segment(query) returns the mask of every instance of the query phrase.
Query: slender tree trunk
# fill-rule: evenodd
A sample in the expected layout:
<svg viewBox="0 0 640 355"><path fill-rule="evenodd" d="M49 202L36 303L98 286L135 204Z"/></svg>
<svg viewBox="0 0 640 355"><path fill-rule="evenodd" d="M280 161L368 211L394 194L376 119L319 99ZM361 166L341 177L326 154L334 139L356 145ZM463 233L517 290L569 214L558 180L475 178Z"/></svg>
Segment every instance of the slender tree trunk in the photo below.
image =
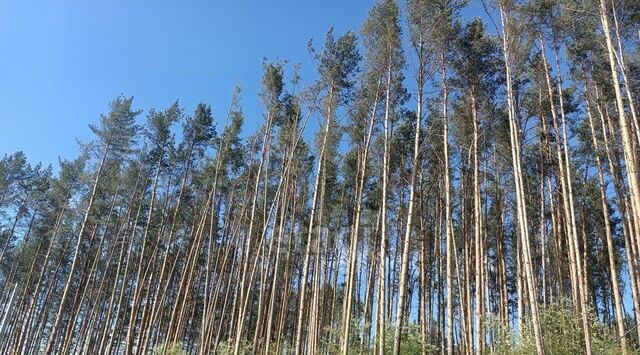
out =
<svg viewBox="0 0 640 355"><path fill-rule="evenodd" d="M329 93L328 102L328 110L323 134L323 138L318 158L317 172L313 189L313 197L311 203L311 210L306 244L306 248L301 281L299 292L297 323L295 335L295 340L294 351L297 353L303 353L302 342L303 332L303 324L305 304L305 297L312 241L315 222L315 217L318 201L318 194L321 172L322 171L325 157L325 152L328 140L332 118L331 112L333 97L333 85L330 85L331 89Z"/></svg>
<svg viewBox="0 0 640 355"><path fill-rule="evenodd" d="M387 289L386 284L387 270L386 266L387 250L387 203L388 185L389 163L389 120L391 100L391 85L392 81L391 68L387 68L385 92L385 111L383 121L383 143L384 147L383 155L382 178L381 227L380 241L378 285L377 336L378 340L377 351L379 355L383 355L386 329L385 319L386 295ZM346 354L346 342L344 345L343 354Z"/></svg>
<svg viewBox="0 0 640 355"><path fill-rule="evenodd" d="M139 258L137 273L134 282L133 297L131 305L131 309L125 342L125 355L129 355L133 349L133 336L136 327L137 313L140 300L141 285L140 280L144 263L144 259L147 246L147 237L153 214L157 191L159 176L160 178L162 154L161 153L156 165L155 174L153 182L151 197L147 219L142 236L142 246Z"/></svg>
<svg viewBox="0 0 640 355"><path fill-rule="evenodd" d="M53 325L50 332L48 341L45 350L47 354L54 352L53 346L56 340L57 332L61 322L64 309L75 270L76 269L84 232L93 206L99 181L103 171L104 166L110 147L109 141L105 146L103 154L94 180L93 185L89 199L79 231L77 235L77 240L74 252L71 266L60 300Z"/></svg>
<svg viewBox="0 0 640 355"><path fill-rule="evenodd" d="M520 165L520 147L519 130L516 121L516 116L512 86L510 55L511 52L510 45L511 40L510 35L511 18L506 14L502 2L499 9L503 31L503 51L506 73L508 112L510 128L512 160L516 192L516 198L517 216L520 238L522 242L522 251L527 284L531 315L536 342L536 350L539 355L545 354L540 324L534 278L531 262L531 255L529 249L529 241L527 221L527 216L522 179L522 171Z"/></svg>
<svg viewBox="0 0 640 355"><path fill-rule="evenodd" d="M357 248L359 238L362 203L362 198L365 181L369 149L372 136L381 83L379 79L377 86L366 133L363 139L362 149L358 169L358 177L356 183L355 210L354 224L352 230L352 236L350 239L349 261L347 268L346 296L344 302L344 307L343 312L344 316L343 327L343 335L349 333L353 293L354 275L356 266ZM341 338L341 349L344 354L347 351L348 343L348 337Z"/></svg>
<svg viewBox="0 0 640 355"><path fill-rule="evenodd" d="M448 130L448 88L444 54L442 54L441 62L442 82L443 130L444 163L445 167L444 173L445 207L446 253L446 283L447 287L446 310L446 326L447 331L446 338L446 347L448 355L453 355L454 349L454 319L453 290L452 257L455 252L453 249L453 240L455 237L453 234L453 224L451 218L451 200L450 193L451 185L450 180Z"/></svg>
<svg viewBox="0 0 640 355"><path fill-rule="evenodd" d="M406 227L403 242L402 258L400 276L398 302L397 306L393 354L399 354L400 350L400 343L405 304L407 275L408 271L412 228L413 225L414 213L416 181L420 165L419 161L420 145L420 137L422 114L423 69L419 67L418 78L418 101L416 113L415 135L414 142L413 163L411 175L409 198Z"/></svg>
<svg viewBox="0 0 640 355"><path fill-rule="evenodd" d="M618 72L614 56L614 48L611 37L605 0L599 0L599 6L600 18L606 42L608 58L610 66L616 100L616 105L618 113L620 130L626 169L625 169L628 181L631 203L631 207L633 226L636 231L640 231L640 185L638 184L637 167L637 161L630 132L631 130L628 124L618 76ZM640 236L636 233L634 242L636 246L640 246Z"/></svg>
<svg viewBox="0 0 640 355"><path fill-rule="evenodd" d="M611 227L609 217L609 211L606 193L606 188L599 151L599 145L596 136L592 114L590 101L588 93L588 88L585 84L585 96L587 116L589 120L592 142L594 148L597 168L602 210L603 214L605 234L608 256L609 265L612 289L613 293L617 328L623 352L625 355L627 352L627 345L625 335L624 318L622 308L622 304L618 279L617 269L615 259L615 251L611 234Z"/></svg>
<svg viewBox="0 0 640 355"><path fill-rule="evenodd" d="M477 343L477 352L481 355L484 351L485 338L484 327L484 313L483 304L484 294L483 289L484 283L482 275L483 255L483 250L484 242L482 233L483 229L482 212L481 214L482 205L480 191L479 150L479 122L477 112L477 108L476 97L474 88L472 88L471 101L471 109L473 120L473 176L474 182L473 187L474 193L474 229L475 251L475 301L475 310L477 326L475 327Z"/></svg>

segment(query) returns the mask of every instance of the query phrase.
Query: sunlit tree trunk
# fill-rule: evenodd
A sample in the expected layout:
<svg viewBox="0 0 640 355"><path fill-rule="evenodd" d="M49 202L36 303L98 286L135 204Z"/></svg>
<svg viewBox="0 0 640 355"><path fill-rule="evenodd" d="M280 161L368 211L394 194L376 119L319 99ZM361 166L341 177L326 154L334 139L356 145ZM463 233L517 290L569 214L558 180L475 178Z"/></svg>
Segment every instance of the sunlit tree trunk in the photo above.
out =
<svg viewBox="0 0 640 355"><path fill-rule="evenodd" d="M407 273L408 273L411 238L414 216L414 210L416 194L416 182L418 174L418 170L421 165L419 161L420 147L420 137L422 116L424 77L424 61L423 57L422 44L418 46L419 59L417 80L418 86L415 131L413 153L412 168L409 186L409 199L407 211L407 219L403 241L402 258L400 276L398 301L396 313L396 317L393 354L399 354L400 350L400 343L404 314L406 291Z"/></svg>
<svg viewBox="0 0 640 355"><path fill-rule="evenodd" d="M47 344L45 349L45 353L50 353L55 352L53 348L55 343L58 330L66 302L78 261L78 255L82 244L83 236L94 202L99 183L100 178L102 174L110 146L110 142L107 142L95 176L91 192L80 228L77 234L77 240L69 273L63 290L54 321L53 325L50 332Z"/></svg>
<svg viewBox="0 0 640 355"><path fill-rule="evenodd" d="M599 186L604 223L605 234L613 295L617 329L623 351L623 353L627 354L627 345L625 335L624 319L619 285L618 280L618 274L615 259L615 251L612 238L608 204L606 192L606 184L603 173L599 149L599 145L594 126L594 121L592 116L590 99L588 92L588 88L585 84L585 96L587 116L589 120L589 125L591 133L592 143L594 148L598 175Z"/></svg>
<svg viewBox="0 0 640 355"><path fill-rule="evenodd" d="M297 316L297 321L294 350L297 353L303 353L302 342L303 333L304 333L303 325L305 305L305 296L309 265L311 254L312 239L314 230L316 215L315 217L318 204L318 196L321 172L322 171L325 157L325 152L328 142L332 120L333 90L333 83L330 87L328 98L327 113L323 131L323 137L318 157L317 172L313 188L313 197L311 201L311 207L308 231L307 235L305 255L303 264L302 279L300 286Z"/></svg>
<svg viewBox="0 0 640 355"><path fill-rule="evenodd" d="M521 157L520 148L519 129L516 120L516 116L512 86L512 79L510 58L512 41L510 30L512 20L505 11L504 4L500 3L499 9L503 31L503 51L506 73L506 83L511 146L512 160L516 192L516 197L517 217L522 248L523 264L525 271L525 275L528 292L528 297L534 331L536 342L536 350L539 355L545 354L544 348L538 310L536 291L529 247L530 242L528 233L527 216L522 179L522 170L520 164Z"/></svg>
<svg viewBox="0 0 640 355"><path fill-rule="evenodd" d="M354 277L357 255L357 248L360 231L360 224L362 208L362 200L368 161L369 150L375 121L375 117L378 104L381 81L380 79L375 90L375 96L367 125L367 130L363 139L361 152L359 156L358 177L356 183L355 210L354 223L350 240L348 260L347 268L346 293L343 310L344 317L343 326L343 334L348 334L349 330L353 295ZM343 338L341 345L344 352L348 344L348 338Z"/></svg>
<svg viewBox="0 0 640 355"><path fill-rule="evenodd" d="M614 52L614 48L610 32L608 16L607 11L606 0L599 0L599 6L600 18L605 39L613 84L615 96L621 136L627 177L629 188L631 203L631 212L634 229L640 231L640 186L638 183L637 160L631 133L633 127L629 127L620 86ZM636 233L634 242L638 247L640 244L640 236Z"/></svg>

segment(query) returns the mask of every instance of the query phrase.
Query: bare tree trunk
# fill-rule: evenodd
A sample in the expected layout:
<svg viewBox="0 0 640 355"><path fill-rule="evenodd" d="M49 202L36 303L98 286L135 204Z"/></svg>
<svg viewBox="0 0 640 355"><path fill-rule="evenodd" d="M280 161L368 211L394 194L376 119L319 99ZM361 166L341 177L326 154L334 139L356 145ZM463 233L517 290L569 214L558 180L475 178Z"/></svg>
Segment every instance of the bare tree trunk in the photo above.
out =
<svg viewBox="0 0 640 355"><path fill-rule="evenodd" d="M271 125L272 119L271 117L272 113L270 112L265 125L265 131L262 144L262 150L259 164L255 179L253 192L249 225L245 244L243 248L243 256L244 261L239 286L239 300L242 301L245 297L245 291L248 295L250 292L251 286L247 284L246 278L247 276L249 263L251 259L251 245L253 230L255 222L255 218L256 206L260 183L263 168L270 141ZM235 338L234 353L237 354L242 336L241 328L244 321L245 311L241 305L237 321Z"/></svg>
<svg viewBox="0 0 640 355"><path fill-rule="evenodd" d="M634 218L630 214L628 206L628 200L625 196L623 189L622 174L619 167L619 159L617 153L610 148L608 131L610 130L611 122L608 117L605 124L605 116L599 101L599 94L598 87L594 86L596 106L598 110L603 138L603 142L609 168L609 173L614 184L618 204L618 208L623 218L623 232L625 239L627 259L630 277L631 289L634 313L636 320L640 319L640 297L638 294L637 275L635 278L637 268L636 259L636 255L634 252L634 243L632 235L634 229L632 219ZM636 328L636 332L640 337L640 329Z"/></svg>
<svg viewBox="0 0 640 355"><path fill-rule="evenodd" d="M562 193L567 223L566 230L569 243L569 248L573 278L572 287L574 305L574 309L579 309L582 315L583 329L585 336L585 347L587 355L591 354L591 344L588 317L588 308L585 296L585 286L583 283L583 270L578 241L573 199L573 192L566 129L566 120L564 111L562 85L562 79L558 71L558 99L560 107L561 127L559 129L554 98L545 52L544 39L540 38L542 60L547 86L553 121L554 129L556 133L556 149L558 157L558 163L559 171L563 193ZM558 49L555 47L556 61L556 67L559 72L559 64ZM562 149L558 141L562 136ZM581 307L576 307L577 302ZM565 154L560 154L562 150Z"/></svg>
<svg viewBox="0 0 640 355"><path fill-rule="evenodd" d="M161 155L157 162L153 182L151 197L147 219L142 237L142 248L140 254L136 276L134 282L133 297L131 306L132 308L130 313L129 322L125 344L125 355L129 355L133 349L133 336L136 326L137 314L141 293L140 279L142 276L142 270L144 263L145 252L147 247L147 237L154 209L157 192L158 182L161 170L161 160L162 155Z"/></svg>
<svg viewBox="0 0 640 355"><path fill-rule="evenodd" d="M413 224L415 199L416 180L418 175L418 170L420 166L419 160L420 146L420 137L422 114L423 69L419 67L418 78L418 100L416 116L413 161L410 184L409 201L405 233L403 241L403 249L400 276L398 301L396 313L396 318L393 354L399 354L400 350L400 342L405 304L407 275L408 271L412 228Z"/></svg>
<svg viewBox="0 0 640 355"><path fill-rule="evenodd" d="M630 90L630 85L627 73L628 73L628 67L626 64L624 56L624 49L620 34L620 28L615 5L615 1L611 0L612 14L614 23L614 27L616 38L616 43L619 51L614 51L615 57L620 69L624 83L626 97L632 117L631 121L637 142L637 144L640 144L640 128L638 125L638 119L635 106L635 101Z"/></svg>
<svg viewBox="0 0 640 355"><path fill-rule="evenodd" d="M483 283L482 271L483 259L483 225L481 209L482 205L480 191L479 150L479 121L477 115L477 107L475 89L471 87L471 109L473 120L473 177L474 181L473 185L474 205L474 230L475 252L475 312L477 324L475 328L475 337L478 343L477 353L482 354L484 351L485 337L483 320L484 316L483 301Z"/></svg>
<svg viewBox="0 0 640 355"><path fill-rule="evenodd" d="M328 100L328 110L324 129L323 138L318 158L317 172L313 189L313 197L311 203L311 210L307 238L306 242L307 244L303 266L302 276L299 293L297 321L294 350L297 353L303 353L302 342L303 332L303 324L305 304L305 296L311 250L311 245L314 229L319 187L321 172L323 168L325 152L328 140L332 118L332 112L331 112L333 97L333 85L331 85Z"/></svg>
<svg viewBox="0 0 640 355"><path fill-rule="evenodd" d="M628 124L618 76L618 72L614 55L614 49L611 37L605 0L599 0L599 9L602 26L606 41L608 57L616 100L616 105L619 118L619 123L626 169L625 168L630 192L632 218L634 229L640 231L640 187L638 183L637 168L637 161L630 132L631 130ZM636 233L634 243L640 248L640 236Z"/></svg>
<svg viewBox="0 0 640 355"><path fill-rule="evenodd" d="M450 178L448 138L448 88L444 54L442 54L441 62L442 82L443 130L444 163L445 167L444 173L445 207L446 253L446 283L447 287L446 310L446 326L447 331L446 338L446 347L448 355L453 355L454 349L454 319L453 296L453 288L452 259L454 251L453 246L453 224L451 218L451 204L450 191L451 187Z"/></svg>
<svg viewBox="0 0 640 355"><path fill-rule="evenodd" d="M379 355L383 355L386 329L385 319L386 295L387 289L386 284L387 270L386 266L387 250L387 203L388 185L389 163L389 125L391 85L391 68L387 68L387 72L385 92L385 110L383 122L383 136L384 144L382 174L381 230L380 237L380 241L378 285L377 333L378 342L377 347L377 351ZM342 353L346 355L346 341L343 345L343 349Z"/></svg>
<svg viewBox="0 0 640 355"><path fill-rule="evenodd" d="M608 254L609 267L614 300L617 329L624 355L627 353L627 345L625 335L624 320L617 270L615 259L615 251L611 234L611 227L609 217L609 211L606 193L606 188L599 151L599 146L595 131L587 88L585 86L585 93L586 109L591 133L592 143L594 148L598 175L599 186L604 223L605 235Z"/></svg>
<svg viewBox="0 0 640 355"><path fill-rule="evenodd" d="M507 90L508 112L510 128L512 160L516 192L516 198L517 216L522 247L522 251L527 284L530 307L532 320L536 342L536 350L539 355L544 355L544 348L538 310L534 278L531 262L531 256L529 248L529 239L527 221L527 216L522 179L522 171L520 165L521 156L520 151L520 147L519 130L516 121L516 116L512 86L510 55L511 51L509 43L511 41L509 29L511 25L509 16L506 13L502 3L499 7L503 32L503 51L506 73Z"/></svg>
<svg viewBox="0 0 640 355"><path fill-rule="evenodd" d="M47 354L54 352L53 346L56 340L57 332L61 322L62 316L75 270L77 266L78 256L82 242L83 236L91 210L93 206L99 181L103 171L110 145L109 141L105 147L93 184L92 190L89 199L79 231L77 235L77 240L74 252L71 266L58 307L53 325L50 332L48 341L45 350Z"/></svg>
<svg viewBox="0 0 640 355"><path fill-rule="evenodd" d="M354 225L352 229L352 236L350 239L350 246L347 269L346 296L344 302L344 307L343 312L344 316L343 329L343 335L349 332L353 294L354 274L356 266L358 240L359 240L361 214L362 204L362 198L368 160L368 156L375 119L376 110L378 105L378 99L381 83L379 79L377 86L369 120L367 132L363 138L362 149L360 156L358 170L358 179L356 183L355 210ZM341 344L343 354L348 346L348 338L344 337Z"/></svg>
<svg viewBox="0 0 640 355"><path fill-rule="evenodd" d="M280 222L279 222L276 245L276 254L274 264L274 270L272 275L270 296L269 297L269 305L268 305L266 321L267 325L265 340L265 354L269 354L271 344L271 340L275 308L276 294L278 286L278 281L280 278L280 261L282 240L284 236L285 222L287 218L288 202L290 198L289 185L289 176L286 176L287 181L285 184L286 187L283 196L283 204L282 202L283 209L280 210Z"/></svg>

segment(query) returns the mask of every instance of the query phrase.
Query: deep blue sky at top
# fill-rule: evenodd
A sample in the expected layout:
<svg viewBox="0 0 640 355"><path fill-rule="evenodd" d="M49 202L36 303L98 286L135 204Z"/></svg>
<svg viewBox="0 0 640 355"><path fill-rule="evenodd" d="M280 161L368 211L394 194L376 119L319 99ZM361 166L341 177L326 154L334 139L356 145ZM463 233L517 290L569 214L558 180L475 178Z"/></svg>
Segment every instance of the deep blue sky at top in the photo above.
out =
<svg viewBox="0 0 640 355"><path fill-rule="evenodd" d="M184 1L144 0L135 1L25 0L0 0L0 155L23 149L31 162L41 161L56 166L58 157L73 158L79 150L75 138L85 141L92 138L87 124L98 122L99 115L107 113L109 102L118 95L134 96L134 106L145 111L151 108L163 109L178 98L187 113L191 113L199 101L210 104L218 122L226 114L234 87L239 83L243 86L242 105L246 115L246 131L253 132L262 120L258 96L263 58L286 59L291 63L301 63L303 84L315 79L311 58L307 51L307 42L311 37L319 47L323 42L325 33L333 25L338 35L349 29L358 31L373 2L358 0L299 1L291 0ZM483 16L480 6L464 11L470 16Z"/></svg>

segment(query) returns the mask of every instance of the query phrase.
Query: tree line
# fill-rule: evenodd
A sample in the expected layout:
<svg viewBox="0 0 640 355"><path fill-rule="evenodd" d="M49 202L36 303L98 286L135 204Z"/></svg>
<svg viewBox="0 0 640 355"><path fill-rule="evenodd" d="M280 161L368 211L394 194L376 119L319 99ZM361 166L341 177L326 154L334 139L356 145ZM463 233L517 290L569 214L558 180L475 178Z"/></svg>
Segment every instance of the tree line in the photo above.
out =
<svg viewBox="0 0 640 355"><path fill-rule="evenodd" d="M211 106L201 102L191 113L176 101L164 109L136 110L132 97L120 96L113 100L74 160L60 159L58 168L31 163L22 151L3 156L0 168L0 353L187 353L191 354L442 353L450 354L515 353L636 353L640 347L640 188L639 178L640 126L636 105L640 97L640 3L622 0L501 0L471 4L485 11L479 19L460 15L468 4L463 0L378 0L359 30L338 34L330 28L322 44L308 43L316 75L310 85L302 86L298 69L284 61L265 61L259 95L262 117L247 117L262 124L253 134L243 133L244 116L239 87L229 105L214 116Z"/></svg>

